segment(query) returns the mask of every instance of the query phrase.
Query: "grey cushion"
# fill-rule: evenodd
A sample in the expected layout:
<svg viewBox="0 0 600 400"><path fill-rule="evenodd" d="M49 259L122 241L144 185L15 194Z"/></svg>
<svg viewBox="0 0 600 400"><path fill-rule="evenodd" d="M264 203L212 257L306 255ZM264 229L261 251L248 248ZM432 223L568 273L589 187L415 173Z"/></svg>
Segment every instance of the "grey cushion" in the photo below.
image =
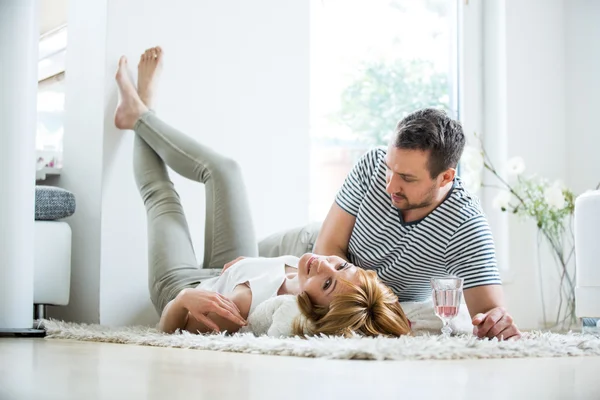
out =
<svg viewBox="0 0 600 400"><path fill-rule="evenodd" d="M76 207L75 197L73 193L61 188L48 186L37 185L35 193L35 220L56 220L68 217L74 214Z"/></svg>

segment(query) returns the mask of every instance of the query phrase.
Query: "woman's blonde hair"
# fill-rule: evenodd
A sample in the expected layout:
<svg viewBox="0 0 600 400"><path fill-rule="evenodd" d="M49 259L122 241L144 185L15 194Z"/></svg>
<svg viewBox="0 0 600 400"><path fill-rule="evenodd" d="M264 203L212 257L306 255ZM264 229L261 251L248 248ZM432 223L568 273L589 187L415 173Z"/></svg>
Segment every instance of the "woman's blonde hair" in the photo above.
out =
<svg viewBox="0 0 600 400"><path fill-rule="evenodd" d="M317 335L322 334L340 336L349 336L356 334L367 336L381 336L396 337L410 333L410 324L399 303L397 296L384 284L380 282L375 272L357 268L361 284L356 285L347 281L342 281L352 289L346 293L336 295L328 307L313 304L306 293L301 293L298 297L298 303L300 310L307 322L297 319L293 328L294 334L304 337L307 331L310 335Z"/></svg>

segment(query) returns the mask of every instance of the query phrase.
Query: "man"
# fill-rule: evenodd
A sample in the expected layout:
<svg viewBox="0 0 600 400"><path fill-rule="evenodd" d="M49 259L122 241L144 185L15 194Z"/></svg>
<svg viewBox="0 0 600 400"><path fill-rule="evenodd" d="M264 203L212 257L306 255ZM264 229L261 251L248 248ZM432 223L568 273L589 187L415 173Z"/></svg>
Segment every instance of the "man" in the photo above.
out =
<svg viewBox="0 0 600 400"><path fill-rule="evenodd" d="M466 191L456 173L457 165L464 148L465 140L461 125L438 109L423 109L411 114L398 123L395 133L387 149L375 149L366 153L352 169L339 192L321 228L313 251L318 254L336 254L362 268L375 270L382 281L392 288L401 301L423 301L431 295L430 277L453 275L464 278L464 296L477 336L504 339L520 337L520 332L503 306L503 292L496 262L494 244L491 232L478 200Z"/></svg>

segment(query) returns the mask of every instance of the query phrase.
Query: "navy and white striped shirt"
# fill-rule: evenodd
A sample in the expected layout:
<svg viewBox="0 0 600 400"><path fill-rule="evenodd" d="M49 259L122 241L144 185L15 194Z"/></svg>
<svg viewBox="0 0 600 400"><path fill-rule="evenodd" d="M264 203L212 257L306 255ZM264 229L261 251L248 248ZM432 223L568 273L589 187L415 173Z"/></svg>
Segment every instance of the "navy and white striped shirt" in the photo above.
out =
<svg viewBox="0 0 600 400"><path fill-rule="evenodd" d="M403 223L402 214L391 202L390 196L386 192L386 167L384 159L387 150L377 148L366 153L352 169L336 197L336 202L343 210L356 217L348 248L349 261L361 268L375 270L381 280L391 288L401 301L423 301L431 296L430 277L453 275L464 278L464 289L485 285L502 284L497 266L493 239L488 223L477 198L470 195L464 188L460 178L456 178L453 187L444 201L425 218L411 223Z"/></svg>

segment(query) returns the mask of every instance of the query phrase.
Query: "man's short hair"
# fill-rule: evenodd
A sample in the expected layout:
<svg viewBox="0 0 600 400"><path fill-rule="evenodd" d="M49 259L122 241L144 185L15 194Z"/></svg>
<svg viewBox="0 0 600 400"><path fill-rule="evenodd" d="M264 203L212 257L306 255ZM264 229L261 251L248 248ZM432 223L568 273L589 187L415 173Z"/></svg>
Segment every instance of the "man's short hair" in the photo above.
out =
<svg viewBox="0 0 600 400"><path fill-rule="evenodd" d="M395 147L403 149L430 151L428 167L432 179L449 168L456 168L465 146L465 138L461 124L451 118L442 110L430 108L426 108L413 112L398 123L393 140Z"/></svg>

